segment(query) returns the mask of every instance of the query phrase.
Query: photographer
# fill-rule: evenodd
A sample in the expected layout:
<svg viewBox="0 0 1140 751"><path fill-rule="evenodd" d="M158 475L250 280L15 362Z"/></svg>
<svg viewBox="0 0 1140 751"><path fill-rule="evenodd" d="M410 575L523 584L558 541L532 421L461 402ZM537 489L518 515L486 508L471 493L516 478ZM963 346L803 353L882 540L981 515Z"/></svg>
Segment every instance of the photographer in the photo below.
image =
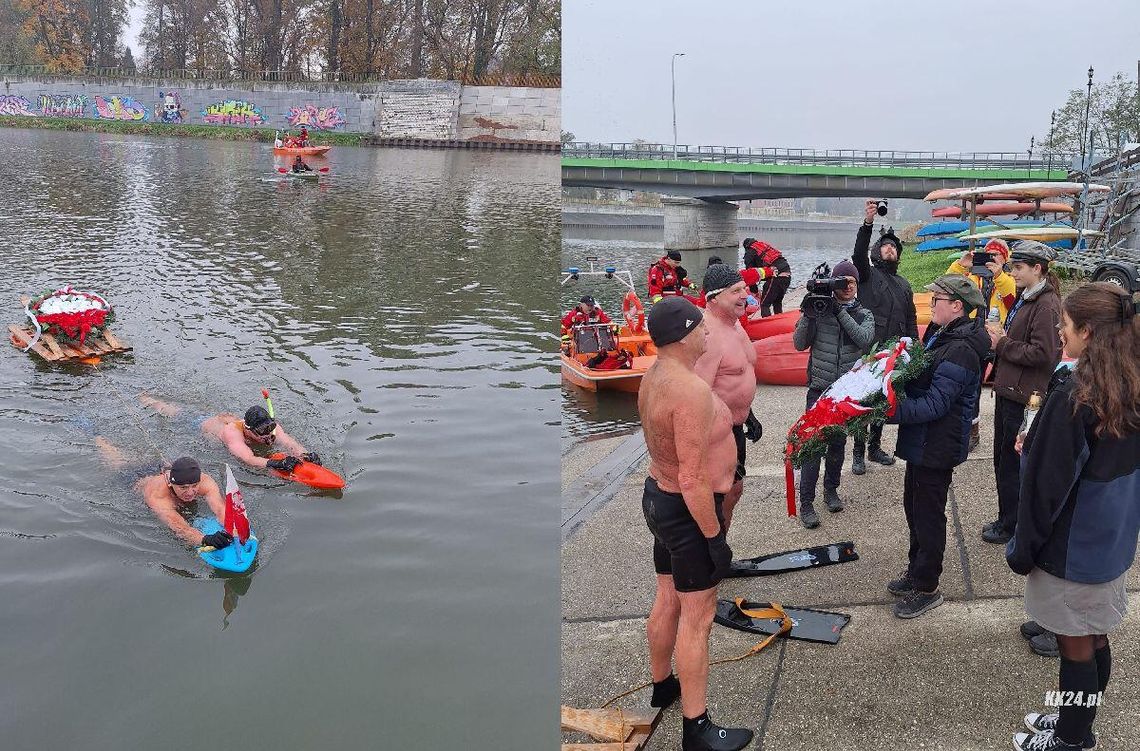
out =
<svg viewBox="0 0 1140 751"><path fill-rule="evenodd" d="M791 267L780 251L769 244L752 238L745 238L743 242L744 252L744 269L755 269L759 276L764 282L762 290L754 287L752 291L760 297L761 317L783 313L782 303L791 282Z"/></svg>
<svg viewBox="0 0 1140 751"><path fill-rule="evenodd" d="M897 618L912 619L942 604L943 599L938 589L946 543L946 502L953 469L967 459L969 424L976 411L983 356L989 349L989 340L984 331L969 320L969 312L984 305L982 294L972 282L960 275L945 275L926 287L931 293L931 322L922 341L930 362L924 372L905 386L906 397L887 421L900 425L895 454L906 462L903 503L910 535L909 564L899 577L886 585L889 593L904 598L893 607Z"/></svg>
<svg viewBox="0 0 1140 751"><path fill-rule="evenodd" d="M1015 442L1029 398L1034 391L1044 393L1062 353L1057 328L1060 321L1061 303L1058 278L1048 271L1050 262L1056 258L1056 251L1040 242L1022 240L1013 242L1010 273L1020 293L1002 324L988 322L987 327L995 354L993 392L995 396L993 458L998 497L998 519L982 528L982 537L987 542L1005 544L1014 533L1018 515L1020 477L1020 459L1015 449Z"/></svg>
<svg viewBox="0 0 1140 751"><path fill-rule="evenodd" d="M910 281L896 274L903 245L892 229L885 231L872 247L870 241L876 213L886 213L886 201L866 200L865 218L858 231L852 258L862 281L859 290L859 301L872 312L875 322L874 341L882 344L891 339L904 336L918 340L917 317ZM894 457L881 449L882 423L871 423L869 430L867 459L889 467L894 463ZM854 439L852 472L857 475L865 474L864 452L865 448L863 440Z"/></svg>
<svg viewBox="0 0 1140 751"><path fill-rule="evenodd" d="M801 305L802 314L793 332L793 343L798 352L811 348L806 408L810 409L825 390L851 367L866 352L874 340L875 320L873 314L857 301L859 271L851 261L845 260L838 263L828 277L826 264L821 265L807 284L808 292ZM843 504L837 493L844 456L845 436L841 435L829 444L825 460L824 496L829 512L843 511ZM820 463L819 457L804 464L801 471L799 494L800 505L799 514L802 525L810 529L819 526L819 518L813 507Z"/></svg>

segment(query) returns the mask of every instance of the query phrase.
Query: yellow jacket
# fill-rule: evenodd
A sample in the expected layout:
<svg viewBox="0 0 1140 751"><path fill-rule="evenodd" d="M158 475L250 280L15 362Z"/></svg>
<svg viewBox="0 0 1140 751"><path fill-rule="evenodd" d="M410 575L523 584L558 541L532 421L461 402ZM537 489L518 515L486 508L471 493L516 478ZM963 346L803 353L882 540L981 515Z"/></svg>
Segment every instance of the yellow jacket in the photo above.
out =
<svg viewBox="0 0 1140 751"><path fill-rule="evenodd" d="M1000 321L1003 325L1009 310L1013 305L1016 299L1016 283L1010 274L1003 271L994 277L994 288L988 303L988 307L998 306ZM982 279L969 273L969 269L961 265L956 259L947 270L946 274L963 274L981 288ZM974 316L976 312L972 311L970 315Z"/></svg>

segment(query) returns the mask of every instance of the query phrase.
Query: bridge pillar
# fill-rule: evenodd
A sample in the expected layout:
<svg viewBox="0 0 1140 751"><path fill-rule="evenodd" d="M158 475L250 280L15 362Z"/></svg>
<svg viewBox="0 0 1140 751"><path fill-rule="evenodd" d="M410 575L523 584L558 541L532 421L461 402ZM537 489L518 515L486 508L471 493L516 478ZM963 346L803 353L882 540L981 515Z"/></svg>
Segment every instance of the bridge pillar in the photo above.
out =
<svg viewBox="0 0 1140 751"><path fill-rule="evenodd" d="M736 265L739 242L737 215L739 208L735 203L713 202L697 199L663 196L662 201L664 209L664 249L682 251L683 262L695 282L701 276L710 256L717 255L731 265Z"/></svg>

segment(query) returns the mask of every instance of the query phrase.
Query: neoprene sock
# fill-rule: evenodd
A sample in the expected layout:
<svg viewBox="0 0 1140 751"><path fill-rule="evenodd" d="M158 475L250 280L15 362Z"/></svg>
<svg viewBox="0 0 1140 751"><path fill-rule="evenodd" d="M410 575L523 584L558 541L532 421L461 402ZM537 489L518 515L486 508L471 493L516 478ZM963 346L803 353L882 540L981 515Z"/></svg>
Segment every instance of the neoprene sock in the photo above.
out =
<svg viewBox="0 0 1140 751"><path fill-rule="evenodd" d="M659 708L665 708L671 705L681 694L681 689L679 681L675 674L670 674L667 678L653 683L653 691L650 703L652 707Z"/></svg>
<svg viewBox="0 0 1140 751"><path fill-rule="evenodd" d="M698 717L691 719L683 717L682 751L739 751L747 746L753 740L753 732L746 729L721 727L710 720L707 710Z"/></svg>
<svg viewBox="0 0 1140 751"><path fill-rule="evenodd" d="M1103 700L1103 694L1108 684L1111 673L1111 652L1110 645L1107 644L1103 647L1095 650L1094 655L1094 660L1097 667L1098 679L1098 687L1101 694L1101 700ZM1092 707L1092 721L1095 721L1098 707Z"/></svg>
<svg viewBox="0 0 1140 751"><path fill-rule="evenodd" d="M1079 693L1083 700L1079 705L1075 702L1063 705L1058 710L1059 717L1055 734L1059 740L1080 746L1089 732L1096 713L1094 707L1084 705L1084 697L1095 695L1099 687L1097 664L1095 660L1079 662L1067 659L1062 655L1060 659L1059 688L1063 696L1068 692Z"/></svg>

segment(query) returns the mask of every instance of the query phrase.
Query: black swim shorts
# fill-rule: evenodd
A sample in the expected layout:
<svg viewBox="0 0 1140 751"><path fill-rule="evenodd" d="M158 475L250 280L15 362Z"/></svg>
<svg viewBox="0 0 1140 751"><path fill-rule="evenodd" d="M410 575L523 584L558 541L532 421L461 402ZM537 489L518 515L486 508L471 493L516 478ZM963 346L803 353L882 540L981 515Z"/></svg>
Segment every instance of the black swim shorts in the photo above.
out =
<svg viewBox="0 0 1140 751"><path fill-rule="evenodd" d="M734 476L734 483L742 481L746 474L745 464L746 454L746 445L745 430L743 425L734 425L732 429L733 435L736 443L737 453L737 464Z"/></svg>
<svg viewBox="0 0 1140 751"><path fill-rule="evenodd" d="M644 481L643 510L647 525L654 536L653 555L656 574L671 574L677 592L693 592L707 590L716 586L720 580L714 573L715 567L709 554L707 540L688 510L681 494L663 492L651 476ZM723 528L724 521L722 509L724 495L717 493L714 497L717 516Z"/></svg>

